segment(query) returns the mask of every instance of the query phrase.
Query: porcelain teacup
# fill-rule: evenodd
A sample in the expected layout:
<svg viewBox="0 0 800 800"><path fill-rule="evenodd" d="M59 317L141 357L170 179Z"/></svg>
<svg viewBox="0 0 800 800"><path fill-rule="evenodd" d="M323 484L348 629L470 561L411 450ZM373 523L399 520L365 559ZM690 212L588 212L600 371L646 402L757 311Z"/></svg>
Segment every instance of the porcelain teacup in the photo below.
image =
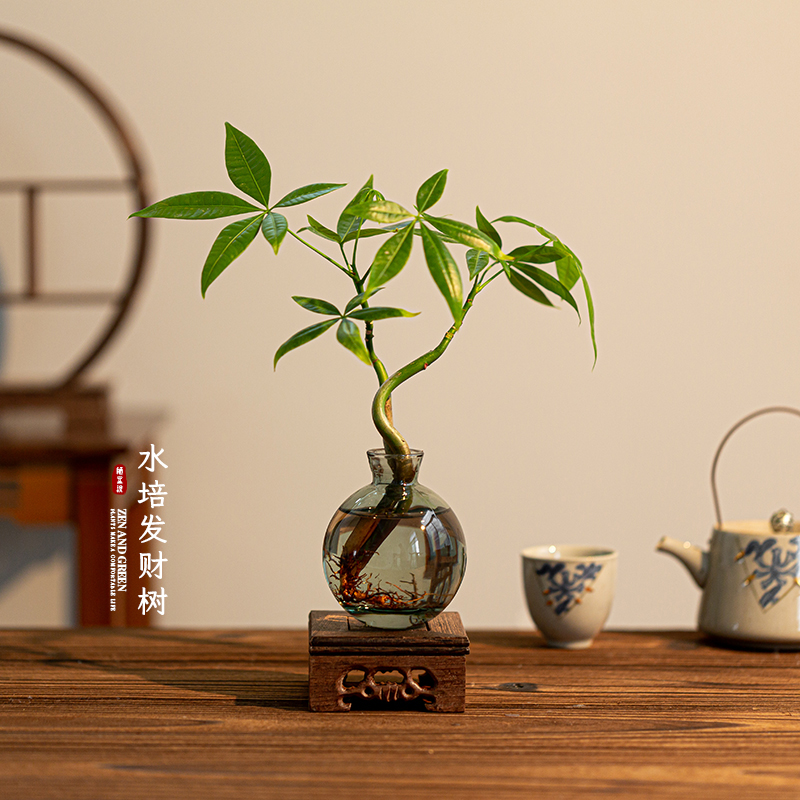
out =
<svg viewBox="0 0 800 800"><path fill-rule="evenodd" d="M578 649L589 647L607 620L614 595L617 560L617 552L610 548L575 545L544 545L525 549L522 553L524 587L531 617L549 645L562 648Z"/></svg>

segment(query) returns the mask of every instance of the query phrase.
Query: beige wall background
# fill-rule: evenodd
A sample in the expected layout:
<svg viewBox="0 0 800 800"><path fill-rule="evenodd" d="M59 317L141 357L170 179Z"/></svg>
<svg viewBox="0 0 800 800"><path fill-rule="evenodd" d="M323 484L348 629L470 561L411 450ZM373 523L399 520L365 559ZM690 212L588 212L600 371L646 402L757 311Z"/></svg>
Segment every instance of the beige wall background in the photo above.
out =
<svg viewBox="0 0 800 800"><path fill-rule="evenodd" d="M582 258L596 300L599 358L594 371L587 324L580 327L571 311L540 308L499 281L483 293L446 357L395 394L396 420L413 446L426 450L421 481L448 499L466 529L469 557L467 576L454 605L470 627L527 626L518 551L532 544L570 541L619 548L618 592L609 625L692 627L699 594L678 564L653 552L662 534L704 542L714 521L708 474L715 446L736 419L765 404L800 404L798 293L800 5L794 2L579 2L359 2L0 0L0 25L51 45L95 77L114 97L144 144L157 198L190 190L229 188L223 160L224 120L257 140L272 162L274 193L315 181L348 182L347 197L372 173L385 194L408 205L423 179L445 166L451 171L441 211L471 220L477 202L489 217L520 213L557 232ZM168 470L167 614L158 623L175 626L303 626L309 609L332 607L319 562L323 531L337 504L370 478L364 452L378 443L368 415L374 376L329 336L289 355L272 374L276 346L313 320L289 299L293 293L344 303L351 296L344 276L289 240L278 259L259 241L200 300L199 270L222 222L156 222L150 274L126 328L91 376L112 385L117 409L166 413L158 439ZM15 55L1 53L0 160L4 176L118 171L119 163L99 131ZM756 421L732 440L718 472L725 517L765 517L784 504L800 513L797 458L800 428L792 417ZM113 283L122 267L129 208L108 201L84 208L76 219L53 206L48 244L78 281ZM0 624L61 624L69 620L70 552L64 546L41 549L0 594ZM418 319L382 322L380 349L394 368L439 342L449 318L418 253L383 296L390 303L422 312ZM12 319L4 364L8 377L26 377L59 366L73 337L88 336L97 321ZM0 251L9 285L19 264L14 207L3 200ZM297 228L307 212L330 223L345 198L340 192L288 215Z"/></svg>

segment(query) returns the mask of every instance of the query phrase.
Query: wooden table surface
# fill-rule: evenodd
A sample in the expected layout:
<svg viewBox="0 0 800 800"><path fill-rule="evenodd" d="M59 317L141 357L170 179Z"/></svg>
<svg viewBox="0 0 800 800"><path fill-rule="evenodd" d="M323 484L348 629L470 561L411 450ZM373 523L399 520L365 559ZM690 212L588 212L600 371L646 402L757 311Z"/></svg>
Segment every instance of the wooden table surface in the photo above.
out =
<svg viewBox="0 0 800 800"><path fill-rule="evenodd" d="M308 711L306 631L179 631L135 629L82 629L67 631L0 631L0 799L32 798L302 798L464 798L633 796L638 797L800 797L800 654L722 649L690 632L604 632L587 651L563 651L546 648L534 632L469 632L472 650L467 660L467 709L465 714L377 711L320 714Z"/></svg>

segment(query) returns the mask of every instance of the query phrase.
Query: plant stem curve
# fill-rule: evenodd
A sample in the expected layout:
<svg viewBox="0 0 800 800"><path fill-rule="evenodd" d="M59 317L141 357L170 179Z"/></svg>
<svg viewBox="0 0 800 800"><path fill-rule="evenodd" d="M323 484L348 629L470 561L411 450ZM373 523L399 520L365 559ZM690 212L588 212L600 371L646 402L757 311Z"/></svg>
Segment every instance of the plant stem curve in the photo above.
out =
<svg viewBox="0 0 800 800"><path fill-rule="evenodd" d="M387 451L401 455L410 455L410 448L406 440L394 425L386 409L391 407L391 395L395 389L410 378L426 369L443 354L460 328L466 314L472 306L474 298L481 288L476 280L465 302L460 316L447 331L438 345L434 348L396 371L383 382L374 397L372 405L372 415L373 421L386 446ZM401 473L398 477L402 480L408 480L414 475L410 459L403 459L401 463ZM411 471L411 475L404 475L406 468Z"/></svg>

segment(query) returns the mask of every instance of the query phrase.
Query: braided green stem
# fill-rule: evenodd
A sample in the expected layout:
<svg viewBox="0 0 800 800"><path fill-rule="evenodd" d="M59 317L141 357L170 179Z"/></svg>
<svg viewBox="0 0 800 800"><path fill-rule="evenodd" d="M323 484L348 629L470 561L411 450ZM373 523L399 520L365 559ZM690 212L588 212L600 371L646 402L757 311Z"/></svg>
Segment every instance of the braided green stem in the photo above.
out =
<svg viewBox="0 0 800 800"><path fill-rule="evenodd" d="M361 518L347 540L342 553L340 579L343 595L347 586L357 586L360 575L378 549L399 523L402 513L407 511L413 495L405 490L404 484L410 483L414 477L414 467L408 444L393 424L391 414L391 394L393 390L414 375L422 371L442 355L459 329L477 294L483 287L476 277L458 320L450 327L437 347L405 366L383 381L373 401L372 412L373 420L384 441L386 450L406 457L393 460L392 469L395 481L389 486L396 491L388 491L379 504L379 508L385 515Z"/></svg>
<svg viewBox="0 0 800 800"><path fill-rule="evenodd" d="M372 410L373 421L378 431L383 438L387 451L403 455L410 455L410 449L406 440L394 426L387 413L387 403L391 402L392 392L405 381L427 368L443 354L460 328L464 318L471 307L475 296L481 288L476 279L464 304L461 316L448 330L439 344L434 348L398 370L384 381L373 399ZM403 470L407 466L411 470L411 460L403 460ZM401 478L405 480L410 478L401 474Z"/></svg>

